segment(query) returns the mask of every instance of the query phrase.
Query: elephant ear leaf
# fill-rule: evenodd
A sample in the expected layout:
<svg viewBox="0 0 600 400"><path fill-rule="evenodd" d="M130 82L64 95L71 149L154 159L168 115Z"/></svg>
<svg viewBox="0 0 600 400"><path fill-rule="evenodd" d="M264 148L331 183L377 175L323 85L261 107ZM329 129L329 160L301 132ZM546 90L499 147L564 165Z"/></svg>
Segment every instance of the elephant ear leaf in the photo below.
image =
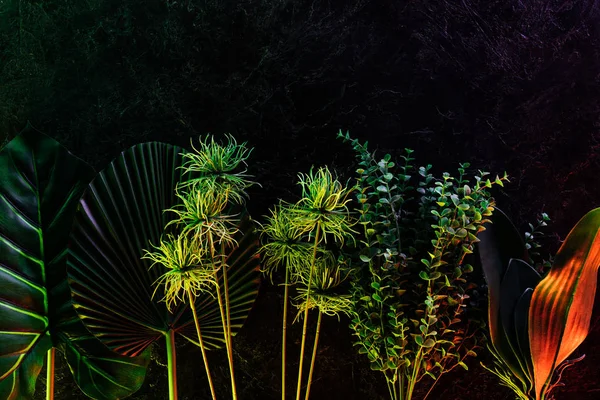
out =
<svg viewBox="0 0 600 400"><path fill-rule="evenodd" d="M143 258L144 251L158 244L166 225L175 217L174 213L163 212L181 203L175 192L176 185L190 177L183 175L183 148L157 142L138 144L125 151L93 180L81 201L81 206L76 216L69 249L68 270L69 282L76 310L87 328L110 349L127 356L137 356L155 342L173 330L191 339L185 332L193 323L193 317L187 306L180 305L170 312L164 302L159 302L161 289L153 299L154 283L167 270L158 264L151 268L153 261ZM231 320L233 333L241 327L258 292L258 261L253 257L255 245L254 234L246 222L242 222L238 246L228 252ZM207 348L222 347L224 342L217 300L209 295L198 297L196 302L199 315L199 321Z"/></svg>
<svg viewBox="0 0 600 400"><path fill-rule="evenodd" d="M47 351L53 347L52 322L55 304L50 293L52 287L66 279L65 261L68 236L79 199L94 173L92 168L72 155L57 142L29 126L0 151L0 399L27 399L33 395L36 379L43 365Z"/></svg>
<svg viewBox="0 0 600 400"><path fill-rule="evenodd" d="M540 399L552 376L552 372L584 341L589 332L597 282L597 274L600 263L600 207L587 213L572 229L557 253L550 271L533 292L529 314L529 337L535 377L536 398Z"/></svg>

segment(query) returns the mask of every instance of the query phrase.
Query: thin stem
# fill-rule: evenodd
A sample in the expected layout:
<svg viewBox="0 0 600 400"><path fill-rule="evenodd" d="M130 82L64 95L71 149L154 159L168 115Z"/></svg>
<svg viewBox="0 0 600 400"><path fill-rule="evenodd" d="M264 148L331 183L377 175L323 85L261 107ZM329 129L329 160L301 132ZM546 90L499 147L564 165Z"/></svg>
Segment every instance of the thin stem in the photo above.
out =
<svg viewBox="0 0 600 400"><path fill-rule="evenodd" d="M399 395L398 399L401 400L405 400L403 399L404 389L404 380L405 378L404 373L400 373L398 377L399 387Z"/></svg>
<svg viewBox="0 0 600 400"><path fill-rule="evenodd" d="M390 395L390 399L392 400L396 400L395 387L386 377L386 381L388 389L388 391ZM395 390L392 390L393 389Z"/></svg>
<svg viewBox="0 0 600 400"><path fill-rule="evenodd" d="M302 370L304 357L304 353L306 340L307 327L308 313L308 304L310 293L310 288L312 283L312 279L313 271L316 259L317 247L320 237L320 222L318 222L316 228L315 240L312 259L309 272L309 276L307 289L306 296L306 304L304 312L304 317L302 338L299 364L298 377L297 387L296 400L300 400L301 387L302 375Z"/></svg>
<svg viewBox="0 0 600 400"><path fill-rule="evenodd" d="M433 383L430 387L428 391L423 398L423 400L426 400L432 390L438 382L441 377L443 373L447 372L449 371L440 370L439 374Z"/></svg>
<svg viewBox="0 0 600 400"><path fill-rule="evenodd" d="M232 355L231 354L230 341L228 337L227 321L226 320L224 306L219 283L218 274L218 270L216 269L214 270L216 285L216 291L219 307L223 330L225 344L228 357L228 361L229 365L231 382L232 394L232 399L237 400L237 395L234 376L233 363ZM214 266L214 243L212 233L209 232L208 235L210 247L211 255L211 261Z"/></svg>
<svg viewBox="0 0 600 400"><path fill-rule="evenodd" d="M285 400L286 380L286 344L287 322L288 301L289 291L289 269L286 265L285 281L284 298L283 316L282 331L282 400Z"/></svg>
<svg viewBox="0 0 600 400"><path fill-rule="evenodd" d="M173 330L169 330L166 334L166 348L167 352L168 372L169 398L169 400L177 400L178 398L177 382L176 375L176 360L175 337L175 333Z"/></svg>
<svg viewBox="0 0 600 400"><path fill-rule="evenodd" d="M201 350L208 381L211 393L213 400L216 400L216 396L213 384L210 373L207 359L202 337L196 309L195 304L195 300L191 292L188 287L187 292L191 310L192 310L195 324L199 342L199 346Z"/></svg>
<svg viewBox="0 0 600 400"><path fill-rule="evenodd" d="M54 400L55 371L55 347L52 347L47 354L47 359L46 382L46 400Z"/></svg>
<svg viewBox="0 0 600 400"><path fill-rule="evenodd" d="M227 264L222 264L224 287L226 319L227 339L229 342L229 351L228 355L230 367L232 383L234 391L235 391L234 377L233 358L232 338L231 331L230 313L229 294L229 289L227 271ZM221 255L224 256L224 246L222 243L221 250Z"/></svg>
<svg viewBox="0 0 600 400"><path fill-rule="evenodd" d="M422 359L422 347L418 350L413 367L413 371L409 380L408 384L406 400L411 400L418 375L418 371L419 371Z"/></svg>
<svg viewBox="0 0 600 400"><path fill-rule="evenodd" d="M315 362L319 336L322 317L322 313L320 309L319 309L317 322L315 336L314 340L312 356L311 360L311 364L309 372L307 387L305 395L305 400L308 400L310 391Z"/></svg>

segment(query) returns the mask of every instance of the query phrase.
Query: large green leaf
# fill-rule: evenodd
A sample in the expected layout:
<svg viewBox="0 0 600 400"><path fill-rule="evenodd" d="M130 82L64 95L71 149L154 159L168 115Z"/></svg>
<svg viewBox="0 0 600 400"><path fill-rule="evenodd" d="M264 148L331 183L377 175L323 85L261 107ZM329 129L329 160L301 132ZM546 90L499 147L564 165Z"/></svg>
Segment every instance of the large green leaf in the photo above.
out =
<svg viewBox="0 0 600 400"><path fill-rule="evenodd" d="M64 351L68 365L80 389L88 396L97 400L107 400L124 398L136 392L143 384L150 358L150 351L146 351L135 357L124 356L110 350L88 331L76 313L71 301L65 271L65 278L60 285L53 288L52 293L54 298L63 300L55 328L57 339Z"/></svg>
<svg viewBox="0 0 600 400"><path fill-rule="evenodd" d="M477 250L488 288L488 324L491 342L497 353L516 376L525 383L529 382L522 368L524 363L518 356L508 339L501 318L501 308L504 304L502 296L502 283L506 274L511 259L527 259L527 253L524 241L516 228L504 212L496 207L490 219L492 223L487 223L483 226L487 229L477 235L480 240L477 244ZM523 292L510 299L510 304L504 308L508 312L515 307L515 302ZM519 271L515 269L517 276Z"/></svg>
<svg viewBox="0 0 600 400"><path fill-rule="evenodd" d="M88 358L90 354L101 354L108 360L94 369L97 376L112 373L113 381L130 389L116 391L103 383L101 389L106 399L114 399L126 396L140 387L132 376L141 372L124 363L125 359L115 353L111 353L83 327L72 307L66 281L66 259L68 238L80 196L94 176L92 168L72 155L56 141L29 127L0 151L0 399L27 399L33 395L36 379L44 363L47 351L54 346L66 345L68 349L76 348ZM89 395L89 386L78 377L85 374L78 365L70 364L78 384ZM139 358L132 362L144 364L144 358ZM146 368L140 373L142 381ZM111 363L115 368L108 368Z"/></svg>
<svg viewBox="0 0 600 400"><path fill-rule="evenodd" d="M518 372L517 376L525 382L533 383L533 373L529 348L529 343L527 339L529 302L533 290L542 279L535 269L521 259L511 259L501 283L500 296L499 322L504 333L504 339L516 361L513 367Z"/></svg>
<svg viewBox="0 0 600 400"><path fill-rule="evenodd" d="M152 299L153 284L165 271L161 265L150 268L152 261L142 258L143 250L159 243L164 228L175 214L162 211L178 204L175 189L177 183L190 177L182 177L183 149L162 143L153 142L136 145L124 152L105 169L91 184L83 197L71 237L68 266L69 281L76 309L87 328L110 348L124 355L137 355L172 329L192 340L193 320L187 306L181 305L170 313L164 303ZM258 292L259 278L258 258L254 255L257 243L252 224L246 220L242 223L238 249L228 249L232 332L236 332L243 324ZM196 303L206 347L221 347L224 343L217 300L207 295L198 297Z"/></svg>

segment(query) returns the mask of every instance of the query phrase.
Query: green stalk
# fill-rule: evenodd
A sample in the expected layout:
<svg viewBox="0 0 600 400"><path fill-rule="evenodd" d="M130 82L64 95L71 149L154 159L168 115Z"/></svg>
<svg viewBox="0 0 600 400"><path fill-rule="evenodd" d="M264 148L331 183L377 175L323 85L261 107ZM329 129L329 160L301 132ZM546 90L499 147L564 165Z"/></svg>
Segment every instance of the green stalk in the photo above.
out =
<svg viewBox="0 0 600 400"><path fill-rule="evenodd" d="M319 309L315 335L312 356L311 363L308 380L307 387L305 395L305 400L309 400L309 396L312 379L313 374L316 355L317 349L321 323L322 317L322 313L320 309Z"/></svg>
<svg viewBox="0 0 600 400"><path fill-rule="evenodd" d="M188 287L187 292L191 310L192 310L200 347L202 354L206 372L209 385L211 393L213 400L216 400L216 396L213 384L210 373L207 359L204 347L199 323L196 309L195 304L195 300L189 288Z"/></svg>
<svg viewBox="0 0 600 400"><path fill-rule="evenodd" d="M176 360L175 337L175 332L172 330L170 330L165 334L166 338L167 361L168 363L168 374L169 396L169 400L177 400L178 398L177 382L176 375Z"/></svg>
<svg viewBox="0 0 600 400"><path fill-rule="evenodd" d="M390 399L394 400L396 399L395 390L393 391L395 388L386 377L386 381L388 389L389 395L390 395Z"/></svg>
<svg viewBox="0 0 600 400"><path fill-rule="evenodd" d="M230 371L230 375L232 392L232 399L237 400L237 395L234 376L234 371L232 353L230 345L230 339L228 334L229 330L228 330L223 301L221 294L220 286L218 282L218 273L217 269L214 270L216 286L216 291L219 307L223 330L224 337L228 358L228 362ZM212 233L209 232L208 235L210 246L211 256L211 260L214 266L214 243Z"/></svg>
<svg viewBox="0 0 600 400"><path fill-rule="evenodd" d="M413 367L413 371L411 375L411 377L408 383L407 393L406 400L411 400L416 382L422 359L422 347L418 350Z"/></svg>
<svg viewBox="0 0 600 400"><path fill-rule="evenodd" d="M310 266L309 277L306 296L306 304L304 312L304 317L302 338L299 365L297 388L296 400L300 400L302 372L307 329L308 309L309 311L308 304L310 293L310 288L312 281L312 277L316 259L317 247L319 242L320 230L320 222L317 223L315 238L312 260Z"/></svg>
<svg viewBox="0 0 600 400"><path fill-rule="evenodd" d="M404 388L404 381L405 377L404 373L400 373L398 378L399 384L399 395L398 399L401 400L403 400Z"/></svg>
<svg viewBox="0 0 600 400"><path fill-rule="evenodd" d="M284 298L282 333L282 400L285 400L286 380L286 343L287 321L288 302L289 290L289 269L286 265L285 281Z"/></svg>
<svg viewBox="0 0 600 400"><path fill-rule="evenodd" d="M228 357L229 364L230 368L230 372L232 384L233 398L236 399L237 397L235 384L234 373L233 356L231 328L230 317L229 293L228 289L227 266L228 265L224 265L223 268L224 290L225 300L226 324L226 333L229 346Z"/></svg>
<svg viewBox="0 0 600 400"><path fill-rule="evenodd" d="M46 400L54 400L55 371L55 347L52 347L47 354L47 359L46 382Z"/></svg>

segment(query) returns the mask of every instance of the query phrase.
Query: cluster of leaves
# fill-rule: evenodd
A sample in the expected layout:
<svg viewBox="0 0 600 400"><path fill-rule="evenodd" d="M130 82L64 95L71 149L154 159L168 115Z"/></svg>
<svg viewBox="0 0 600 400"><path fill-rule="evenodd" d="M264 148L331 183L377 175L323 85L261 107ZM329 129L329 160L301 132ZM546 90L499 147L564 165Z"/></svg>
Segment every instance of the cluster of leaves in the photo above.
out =
<svg viewBox="0 0 600 400"><path fill-rule="evenodd" d="M217 254L217 245L232 246L237 244L234 238L241 222L239 215L231 213L234 206L243 204L247 195L245 190L254 183L246 179L245 171L235 171L245 164L251 151L245 147L246 143L238 144L232 136L227 136L228 142L224 145L215 142L214 137L210 136L199 140L199 149L195 148L192 143L193 152L182 154L186 161L182 167L189 178L176 186L176 195L181 201L181 205L168 210L178 216L165 226L166 231L172 224L179 228L177 235L167 234L158 246L153 246L156 251L145 251L145 257L165 267L167 271L156 283L156 289L164 283L164 299L170 310L190 290L195 296L203 291L212 292L217 285L216 274L223 267L226 253Z"/></svg>
<svg viewBox="0 0 600 400"><path fill-rule="evenodd" d="M300 320L306 308L318 310L324 314L332 316L337 316L348 313L350 309L350 295L343 292L343 284L349 276L349 267L345 254L341 252L339 239L333 237L334 241L326 245L327 232L315 243L314 226L312 231L301 232L306 226L298 216L303 212L298 209L300 203L292 204L281 202L271 213L262 229L264 243L261 249L264 256L264 273L273 279L273 273L280 268L284 270L288 277L284 285L296 287L297 294L294 298L294 304L298 311L293 322Z"/></svg>
<svg viewBox="0 0 600 400"><path fill-rule="evenodd" d="M177 217L164 226L166 231L171 224L178 228L178 235L167 234L153 252L146 250L144 257L153 261L152 266L160 263L167 271L155 282L156 290L164 285L164 300L170 311L187 296L194 315L199 344L201 348L213 400L216 396L210 374L195 306L196 297L201 293L205 292L218 299L221 318L230 369L233 399L237 398L232 357L230 310L227 273L229 266L227 262L229 250L238 245L235 237L238 233L242 221L240 215L233 212L234 207L243 205L247 196L246 189L253 184L245 173L245 169L239 172L240 167L244 166L251 151L247 149L245 142L239 145L231 135L227 135L228 142L224 145L215 142L214 137L210 136L199 140L199 148L192 146L194 152L181 154L186 160L182 167L188 179L177 184L175 191L181 202L180 206L165 210L176 214ZM223 290L219 281L219 271L223 277Z"/></svg>
<svg viewBox="0 0 600 400"><path fill-rule="evenodd" d="M477 236L492 213L495 204L488 191L494 184L502 186L507 177L496 177L494 181L484 177L489 173L480 171L471 185L467 177L468 163L460 164L458 179L445 172L441 179L435 179L430 172L431 165L417 169L420 179L417 189L411 185L412 162L411 150L407 149L403 164L397 172L389 154L380 160L363 145L340 132L337 136L351 143L359 159L359 190L357 197L363 234L358 251L362 266L355 269L353 284L354 300L352 327L357 337L356 347L370 359L372 369L381 371L385 374L392 398L410 398L416 383L426 376L437 382L440 376L459 365L466 369L465 358L476 355L477 341L475 334L482 322L465 320L464 311L468 297L466 291L474 285L465 278L474 268L463 259L472 252Z"/></svg>
<svg viewBox="0 0 600 400"><path fill-rule="evenodd" d="M536 219L536 225L528 223L529 230L525 232L525 247L528 251L529 258L529 262L542 277L548 272L552 265L554 258L550 253L547 258L549 259L535 260L541 256L538 250L543 246L539 242L546 236L540 229L547 226L547 223L550 219L547 213L541 213Z"/></svg>
<svg viewBox="0 0 600 400"><path fill-rule="evenodd" d="M493 366L484 368L498 377L502 385L509 387L519 399L553 399L553 389L563 385L560 381L563 370L581 360L584 356L571 360L566 359L585 339L589 332L595 293L597 284L598 260L600 249L598 230L600 226L600 209L596 208L585 214L572 229L553 259L552 268L543 278L526 260L530 259L527 245L531 240L525 242L507 215L497 209L492 218L492 224L479 236L478 253L488 286L489 299L488 306L490 341L489 349L495 358ZM538 221L544 222L549 219L543 215Z"/></svg>
<svg viewBox="0 0 600 400"><path fill-rule="evenodd" d="M299 201L293 204L281 201L271 213L262 229L264 243L261 250L265 256L265 271L272 279L273 271L281 266L285 271L285 285L282 336L282 398L285 398L286 341L287 309L290 284L297 287L297 295L294 299L298 312L293 322L303 318L304 322L297 382L297 400L300 396L302 384L302 371L309 309L315 309L318 313L318 317L306 394L307 399L309 396L322 315L337 316L341 313L349 314L352 304L351 295L344 292L343 284L349 276L349 266L343 251L343 246L346 239L353 239L353 226L356 222L350 215L348 204L351 200L350 196L354 189L343 185L325 166L313 173L313 169L307 174L299 174L302 195Z"/></svg>

